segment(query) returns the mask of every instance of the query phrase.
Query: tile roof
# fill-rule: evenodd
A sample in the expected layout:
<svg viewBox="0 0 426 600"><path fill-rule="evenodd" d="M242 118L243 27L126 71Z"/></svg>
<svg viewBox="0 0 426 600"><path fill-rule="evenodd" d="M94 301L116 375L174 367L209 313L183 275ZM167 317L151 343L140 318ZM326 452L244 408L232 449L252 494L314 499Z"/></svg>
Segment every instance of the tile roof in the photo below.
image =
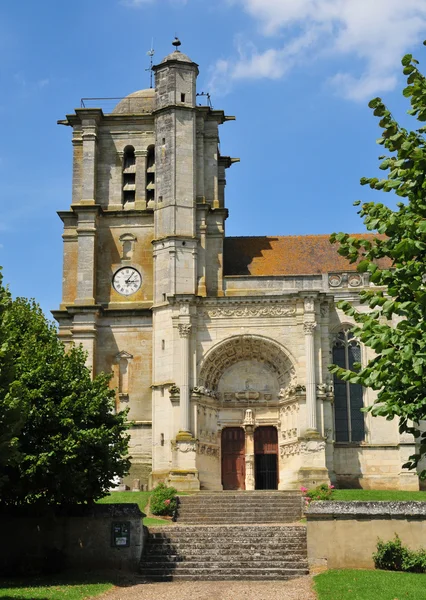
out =
<svg viewBox="0 0 426 600"><path fill-rule="evenodd" d="M355 271L355 265L349 263L345 257L339 255L337 251L338 245L329 243L329 235L305 235L301 236L281 236L227 237L224 241L224 275L274 276L281 275L311 275L337 271ZM375 234L351 234L358 237L383 237Z"/></svg>

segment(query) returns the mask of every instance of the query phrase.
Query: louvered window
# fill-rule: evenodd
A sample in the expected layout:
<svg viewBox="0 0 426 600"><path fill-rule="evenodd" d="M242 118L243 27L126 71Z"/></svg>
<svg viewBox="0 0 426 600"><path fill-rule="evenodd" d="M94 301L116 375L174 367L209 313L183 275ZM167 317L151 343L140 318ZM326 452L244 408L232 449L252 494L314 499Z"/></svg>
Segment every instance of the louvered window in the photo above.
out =
<svg viewBox="0 0 426 600"><path fill-rule="evenodd" d="M334 403L335 421L335 440L338 442L359 442L364 440L365 436L365 430L364 413L360 412L363 405L363 388L360 384L355 384L343 381L334 376L334 393L335 399ZM333 349L333 363L343 368L352 370L354 363L361 363L361 351L359 343L353 336L349 329L339 332L334 342Z"/></svg>

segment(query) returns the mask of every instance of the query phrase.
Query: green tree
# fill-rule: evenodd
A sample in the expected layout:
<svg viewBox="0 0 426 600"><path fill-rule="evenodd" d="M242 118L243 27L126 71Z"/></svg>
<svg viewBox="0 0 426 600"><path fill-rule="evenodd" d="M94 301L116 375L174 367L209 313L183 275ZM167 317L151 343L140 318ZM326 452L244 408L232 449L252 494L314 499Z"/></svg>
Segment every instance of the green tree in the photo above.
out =
<svg viewBox="0 0 426 600"><path fill-rule="evenodd" d="M0 269L0 492L7 480L5 473L6 468L16 464L19 458L20 454L18 450L18 436L23 426L25 415L25 407L21 397L17 393L10 395L9 390L14 378L14 363L11 352L9 335L5 323L8 309L11 303L11 297L9 291L2 284L2 275Z"/></svg>
<svg viewBox="0 0 426 600"><path fill-rule="evenodd" d="M371 309L367 314L357 310L347 302L340 303L340 307L355 320L354 334L367 346L375 350L376 356L363 368L359 364L354 366L354 372L332 366L330 370L342 379L378 390L377 399L373 406L368 408L373 415L380 415L388 419L399 418L399 431L414 434L418 439L418 451L404 466L415 469L421 456L426 455L426 434L419 431L419 423L426 418L426 139L426 80L418 67L418 62L409 54L402 59L403 72L407 77L407 84L402 94L411 101L411 109L407 112L418 122L417 129L410 131L400 126L379 97L368 103L378 118L383 133L378 141L389 153L380 157L380 167L387 175L383 178L362 178L360 183L385 192L392 191L404 200L397 203L396 211L380 203L369 202L362 205L359 211L367 230L381 234L365 239L358 239L342 233L332 235L331 241L340 243L339 253L357 265L357 271L370 273L371 282L377 287L361 292L361 301Z"/></svg>
<svg viewBox="0 0 426 600"><path fill-rule="evenodd" d="M66 351L62 343L58 341L55 327L48 322L36 302L20 298L12 301L8 296L1 323L0 335L7 337L7 355L14 368L9 383L1 389L0 404L12 407L17 403L25 408L15 441L18 458L0 466L6 481L1 492L1 503L10 505L31 504L68 504L90 502L106 495L114 477L126 475L129 467L126 411L114 414L114 391L109 386L110 375L100 374L92 380L85 363L86 355L80 347L73 347Z"/></svg>

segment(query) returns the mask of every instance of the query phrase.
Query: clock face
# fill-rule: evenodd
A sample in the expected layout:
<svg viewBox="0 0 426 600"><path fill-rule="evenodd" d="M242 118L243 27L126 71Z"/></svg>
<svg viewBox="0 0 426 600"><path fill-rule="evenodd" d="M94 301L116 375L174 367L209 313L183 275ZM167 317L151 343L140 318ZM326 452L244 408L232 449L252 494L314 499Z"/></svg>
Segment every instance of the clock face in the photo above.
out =
<svg viewBox="0 0 426 600"><path fill-rule="evenodd" d="M142 278L139 272L135 269L131 267L123 267L116 272L113 277L113 286L116 291L122 295L129 296L133 294L138 291L141 286L142 282Z"/></svg>

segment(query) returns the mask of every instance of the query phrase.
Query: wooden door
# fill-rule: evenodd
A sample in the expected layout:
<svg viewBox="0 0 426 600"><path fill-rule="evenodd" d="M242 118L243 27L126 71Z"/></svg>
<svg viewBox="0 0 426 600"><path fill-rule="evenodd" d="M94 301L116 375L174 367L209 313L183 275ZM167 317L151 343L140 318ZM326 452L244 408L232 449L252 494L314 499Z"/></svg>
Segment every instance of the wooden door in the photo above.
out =
<svg viewBox="0 0 426 600"><path fill-rule="evenodd" d="M255 489L277 489L278 485L278 438L277 429L272 426L263 426L255 429L254 436L255 462Z"/></svg>
<svg viewBox="0 0 426 600"><path fill-rule="evenodd" d="M224 490L245 490L245 433L243 429L238 427L226 428L222 430L222 482Z"/></svg>

